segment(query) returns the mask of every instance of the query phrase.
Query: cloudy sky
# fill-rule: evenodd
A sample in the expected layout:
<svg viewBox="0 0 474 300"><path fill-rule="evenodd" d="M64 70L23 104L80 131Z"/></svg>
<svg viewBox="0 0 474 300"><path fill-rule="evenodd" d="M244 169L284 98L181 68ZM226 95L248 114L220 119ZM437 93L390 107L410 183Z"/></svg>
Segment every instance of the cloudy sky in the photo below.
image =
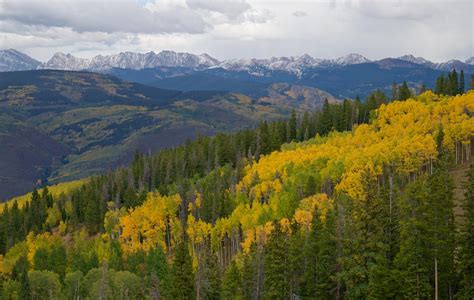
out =
<svg viewBox="0 0 474 300"><path fill-rule="evenodd" d="M71 0L25 0L0 1L0 49L13 48L24 52L40 60L47 60L56 52L66 52L81 57L89 57L99 54L109 54L125 51L142 52L168 50L197 53L207 53L219 59L300 55L307 53L315 57L334 58L350 53L359 53L371 59L394 57L410 53L436 61L442 61L454 58L463 60L474 55L474 1L470 0L311 0L111 0L107 1Z"/></svg>

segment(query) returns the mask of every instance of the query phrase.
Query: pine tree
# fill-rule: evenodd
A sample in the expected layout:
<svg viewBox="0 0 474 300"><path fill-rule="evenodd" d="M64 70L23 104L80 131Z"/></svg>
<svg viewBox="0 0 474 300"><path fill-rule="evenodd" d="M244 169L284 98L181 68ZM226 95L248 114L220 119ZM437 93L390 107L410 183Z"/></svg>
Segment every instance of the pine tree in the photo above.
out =
<svg viewBox="0 0 474 300"><path fill-rule="evenodd" d="M346 239L346 253L343 258L344 277L346 277L347 292L348 297L363 298L367 298L369 293L369 284L372 268L377 265L379 257L378 254L387 250L387 246L384 242L384 234L383 230L386 226L386 220L385 213L381 197L378 193L379 188L376 175L369 169L366 169L362 174L362 180L364 189L360 199L352 199L347 208L349 211L347 214L348 232L349 236Z"/></svg>
<svg viewBox="0 0 474 300"><path fill-rule="evenodd" d="M296 114L295 110L292 110L288 128L288 141L296 141L297 135L297 123Z"/></svg>
<svg viewBox="0 0 474 300"><path fill-rule="evenodd" d="M445 94L447 93L446 88L446 80L444 75L442 74L437 78L435 86L435 93L440 94Z"/></svg>
<svg viewBox="0 0 474 300"><path fill-rule="evenodd" d="M319 133L322 135L327 135L332 129L333 124L332 122L332 118L330 106L329 102L327 98L325 98L321 115L319 129Z"/></svg>
<svg viewBox="0 0 474 300"><path fill-rule="evenodd" d="M352 118L353 110L353 106L351 101L347 99L345 99L343 103L343 126L342 130L344 131L348 131L352 130L352 122L353 122Z"/></svg>
<svg viewBox="0 0 474 300"><path fill-rule="evenodd" d="M455 242L454 237L454 219L453 210L454 206L453 199L453 193L454 185L447 168L446 155L443 148L440 146L440 154L433 173L428 180L428 184L430 195L428 199L427 207L431 225L429 228L429 239L432 260L434 268L434 273L432 277L435 284L435 293L438 292L438 297L447 299L452 298L452 294L454 285L454 278L453 278ZM441 127L438 136L444 136Z"/></svg>
<svg viewBox="0 0 474 300"><path fill-rule="evenodd" d="M241 288L242 286L242 282L241 275L235 260L232 260L228 266L224 275L222 286L222 293L223 299L240 299L242 296L242 292Z"/></svg>
<svg viewBox="0 0 474 300"><path fill-rule="evenodd" d="M456 70L454 69L453 71L448 74L448 80L447 93L450 95L454 95L458 94L459 88L458 80L458 76Z"/></svg>
<svg viewBox="0 0 474 300"><path fill-rule="evenodd" d="M29 280L28 275L29 264L26 255L21 255L18 259L13 268L12 273L12 279L17 281L20 282L21 289L20 292L20 299L30 299L31 297L31 292Z"/></svg>
<svg viewBox="0 0 474 300"><path fill-rule="evenodd" d="M49 264L49 254L47 249L43 247L41 247L36 250L34 255L33 258L33 266L35 270L48 270L50 269Z"/></svg>
<svg viewBox="0 0 474 300"><path fill-rule="evenodd" d="M115 240L111 240L109 248L109 252L108 267L117 271L119 271L123 270L122 250L119 242Z"/></svg>
<svg viewBox="0 0 474 300"><path fill-rule="evenodd" d="M406 81L405 80L399 88L399 100L405 100L411 97L411 92L408 86Z"/></svg>
<svg viewBox="0 0 474 300"><path fill-rule="evenodd" d="M467 181L465 184L465 191L463 205L463 221L461 231L460 243L461 247L459 262L460 278L460 289L457 295L460 299L470 299L474 298L474 219L474 164L471 164L467 174Z"/></svg>
<svg viewBox="0 0 474 300"><path fill-rule="evenodd" d="M319 212L316 210L314 214L311 229L306 248L304 249L305 253L307 268L304 277L304 296L311 299L332 299L335 291L336 284L334 276L337 266L335 231L335 220L334 211L330 210L327 214L325 222L322 221Z"/></svg>
<svg viewBox="0 0 474 300"><path fill-rule="evenodd" d="M395 277L399 279L398 286L395 286L399 292L398 298L415 299L426 299L431 298L432 288L430 283L431 263L429 256L428 241L428 233L430 225L430 220L427 213L427 205L426 203L429 193L427 186L422 181L417 181L409 184L406 188L405 195L400 198L400 250L395 259L394 265L396 266Z"/></svg>
<svg viewBox="0 0 474 300"><path fill-rule="evenodd" d="M175 255L172 266L171 271L171 283L172 281L171 295L173 299L194 299L195 295L194 288L194 276L192 264L192 259L189 253L187 242L186 238L178 244L175 248Z"/></svg>
<svg viewBox="0 0 474 300"><path fill-rule="evenodd" d="M274 221L273 224L274 227L265 247L265 292L264 297L267 299L282 299L289 298L290 294L288 263L289 263L288 252L288 238L282 230L278 221Z"/></svg>
<svg viewBox="0 0 474 300"><path fill-rule="evenodd" d="M459 84L459 94L463 94L465 91L465 81L464 72L462 69L460 73Z"/></svg>
<svg viewBox="0 0 474 300"><path fill-rule="evenodd" d="M242 274L242 289L241 287L243 299L255 299L260 297L257 293L258 287L258 278L257 270L258 266L256 264L256 255L257 247L255 243L256 242L252 242L249 252L245 255L243 259Z"/></svg>
<svg viewBox="0 0 474 300"><path fill-rule="evenodd" d="M211 251L206 258L206 262L207 270L206 274L208 285L207 283L207 288L205 293L206 299L221 299L221 274L218 263L217 259L217 255Z"/></svg>
<svg viewBox="0 0 474 300"><path fill-rule="evenodd" d="M209 299L221 299L221 276L216 254L212 252L210 245L210 240L204 244L204 249L200 250L201 253L198 256L198 265L195 277L196 285L196 298Z"/></svg>
<svg viewBox="0 0 474 300"><path fill-rule="evenodd" d="M158 247L149 251L146 260L146 264L147 282L148 282L150 298L155 299L165 298L169 296L170 282L169 273L169 269L164 252L160 247Z"/></svg>

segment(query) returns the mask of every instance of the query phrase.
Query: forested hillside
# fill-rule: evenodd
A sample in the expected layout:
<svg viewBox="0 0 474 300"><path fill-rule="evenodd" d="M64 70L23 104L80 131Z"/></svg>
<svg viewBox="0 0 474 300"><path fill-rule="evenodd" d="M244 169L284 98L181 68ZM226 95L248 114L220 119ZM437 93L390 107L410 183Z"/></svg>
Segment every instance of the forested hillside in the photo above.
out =
<svg viewBox="0 0 474 300"><path fill-rule="evenodd" d="M287 119L293 109L298 112L311 111L322 106L326 98L331 104L339 101L322 90L281 84L268 87L271 97L253 98L244 95L218 91L188 91L166 90L121 80L112 76L94 73L46 70L2 73L0 79L0 145L0 156L0 201L26 192L43 183L55 183L73 180L100 173L131 162L135 151L145 152L175 146L201 135L207 135L254 127L262 120Z"/></svg>
<svg viewBox="0 0 474 300"><path fill-rule="evenodd" d="M156 153L136 154L131 166L87 179L82 186L53 195L47 188L32 193L31 200L21 205L14 201L5 205L0 220L0 271L2 278L2 298L39 299L64 297L70 299L96 298L105 299L288 299L292 297L307 299L407 299L452 298L469 299L474 296L474 232L474 165L468 169L463 196L454 203L454 183L448 170L460 164L471 164L474 133L474 92L456 95L464 90L450 73L451 80L439 80L443 95L428 91L413 98L406 84L397 87L391 100L379 91L370 95L364 103L357 100L331 104L327 100L321 110L300 115L294 112L288 121L262 122L257 128L213 137L202 137L178 147ZM458 203L463 209L455 219L453 209Z"/></svg>

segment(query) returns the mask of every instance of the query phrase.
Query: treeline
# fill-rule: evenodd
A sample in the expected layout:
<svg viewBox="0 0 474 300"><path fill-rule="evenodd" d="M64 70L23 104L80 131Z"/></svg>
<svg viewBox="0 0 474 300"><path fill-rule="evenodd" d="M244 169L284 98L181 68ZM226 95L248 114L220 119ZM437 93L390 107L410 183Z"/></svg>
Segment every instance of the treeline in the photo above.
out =
<svg viewBox="0 0 474 300"><path fill-rule="evenodd" d="M438 94L451 95L453 96L459 94L463 94L465 91L465 83L464 72L465 71L461 70L459 75L456 71L457 70L453 70L446 75L442 74L437 78L434 91ZM474 81L470 83L474 85ZM474 77L471 78L474 79Z"/></svg>

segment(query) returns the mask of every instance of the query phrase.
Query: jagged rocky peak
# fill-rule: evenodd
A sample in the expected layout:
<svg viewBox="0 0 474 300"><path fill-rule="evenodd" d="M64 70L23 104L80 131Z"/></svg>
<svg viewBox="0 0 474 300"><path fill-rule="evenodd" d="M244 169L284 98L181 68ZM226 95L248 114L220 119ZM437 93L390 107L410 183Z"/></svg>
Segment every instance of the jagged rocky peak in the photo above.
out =
<svg viewBox="0 0 474 300"><path fill-rule="evenodd" d="M348 65L357 64L366 63L370 62L370 60L363 56L359 54L355 53L351 53L347 55L336 59L335 58L334 62L339 65Z"/></svg>
<svg viewBox="0 0 474 300"><path fill-rule="evenodd" d="M430 64L434 64L430 61L425 59L426 58L420 57L415 57L414 55L410 54L406 55L404 55L397 58L404 61L406 61L418 64L425 65Z"/></svg>
<svg viewBox="0 0 474 300"><path fill-rule="evenodd" d="M19 71L36 69L41 63L27 55L14 49L7 49L5 50L0 50L0 72L13 71Z"/></svg>
<svg viewBox="0 0 474 300"><path fill-rule="evenodd" d="M162 51L158 53L151 51L146 53L124 52L111 55L98 55L90 59L78 58L70 54L57 53L47 62L42 67L49 68L71 70L97 70L115 68L138 69L158 67L162 66L173 67L185 67L192 68L209 67L218 63L217 60L206 54L202 55L198 55L187 53L179 53L172 51Z"/></svg>
<svg viewBox="0 0 474 300"><path fill-rule="evenodd" d="M39 66L44 69L50 69L73 70L79 70L88 69L90 65L90 59L78 58L69 53L67 54L60 52L53 54L51 59Z"/></svg>
<svg viewBox="0 0 474 300"><path fill-rule="evenodd" d="M199 70L210 68L221 68L231 71L242 71L257 75L269 74L273 71L281 71L300 76L308 69L315 68L326 68L373 62L372 61L359 54L353 53L334 59L325 59L315 58L306 53L300 56L284 56L259 59L255 58L219 60L205 53L198 55L190 53L165 50L157 53L150 51L145 53L125 52L109 55L100 55L90 58L80 58L73 55L59 52L55 54L47 62L42 63L14 49L0 51L0 71L13 71L43 69L76 70L102 71L113 68L132 69L138 70L146 68L167 67L178 67ZM415 63L436 70L447 71L457 69L473 70L474 57L469 58L463 62L458 60L452 60L440 63L434 63L424 58L409 54L394 58L388 58L376 61L374 63L385 66L397 66L413 67Z"/></svg>

